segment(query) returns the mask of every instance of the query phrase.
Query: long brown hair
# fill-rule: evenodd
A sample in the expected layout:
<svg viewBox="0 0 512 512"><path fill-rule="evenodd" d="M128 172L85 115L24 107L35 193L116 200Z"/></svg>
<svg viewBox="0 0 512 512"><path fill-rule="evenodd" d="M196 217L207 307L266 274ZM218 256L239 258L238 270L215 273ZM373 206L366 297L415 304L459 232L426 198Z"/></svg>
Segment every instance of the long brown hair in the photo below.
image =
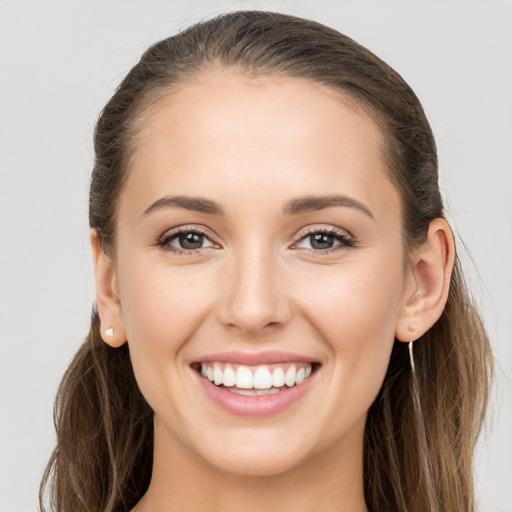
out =
<svg viewBox="0 0 512 512"><path fill-rule="evenodd" d="M395 71L361 45L336 31L318 23L276 13L246 11L227 14L193 26L150 47L124 79L100 115L95 132L95 160L90 191L90 226L98 231L104 252L115 256L117 204L144 121L144 115L158 99L185 84L207 68L232 69L256 75L277 74L308 79L336 89L365 109L380 127L386 141L383 151L391 178L402 195L404 249L409 250L425 240L430 221L445 215L439 190L436 147L429 123L415 94ZM367 507L374 512L406 512L475 511L472 465L474 447L486 406L491 368L490 344L464 283L458 260L455 262L447 305L439 321L415 344L416 372L411 373L404 343L395 342L383 387L368 413L364 449L364 482ZM109 348L100 338L98 313L94 309L89 333L62 380L54 408L57 444L44 474L39 497L42 511L48 492L50 505L60 512L129 510L141 499L150 482L153 451L153 413L138 389L131 366L128 343L117 349Z"/></svg>

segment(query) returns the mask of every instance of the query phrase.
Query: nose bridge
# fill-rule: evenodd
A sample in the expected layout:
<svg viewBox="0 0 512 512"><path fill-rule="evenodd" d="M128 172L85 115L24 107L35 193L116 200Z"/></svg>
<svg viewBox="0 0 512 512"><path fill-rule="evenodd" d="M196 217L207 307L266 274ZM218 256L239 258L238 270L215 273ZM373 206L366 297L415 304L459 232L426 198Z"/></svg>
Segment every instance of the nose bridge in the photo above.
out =
<svg viewBox="0 0 512 512"><path fill-rule="evenodd" d="M278 256L269 243L253 238L234 250L229 261L230 271L226 272L225 293L219 308L219 319L226 325L236 326L246 333L254 333L267 326L280 324L285 322L290 313L287 296L279 266Z"/></svg>

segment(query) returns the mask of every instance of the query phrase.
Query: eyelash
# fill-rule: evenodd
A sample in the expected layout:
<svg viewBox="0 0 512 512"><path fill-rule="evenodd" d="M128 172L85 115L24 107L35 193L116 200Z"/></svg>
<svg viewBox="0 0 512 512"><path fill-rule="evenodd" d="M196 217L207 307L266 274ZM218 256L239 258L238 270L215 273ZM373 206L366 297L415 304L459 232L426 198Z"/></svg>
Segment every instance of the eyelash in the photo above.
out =
<svg viewBox="0 0 512 512"><path fill-rule="evenodd" d="M208 235L205 231L198 227L184 226L185 227L178 228L169 233L165 233L158 241L156 245L164 250L172 253L179 256L184 255L192 255L198 253L202 249L181 249L175 248L170 245L170 242L182 234L192 233L201 235L208 239L209 239Z"/></svg>
<svg viewBox="0 0 512 512"><path fill-rule="evenodd" d="M314 235L326 235L331 236L340 243L333 248L323 249L303 249L309 254L315 256L346 250L352 248L356 245L353 237L346 232L333 227L331 228L316 228L318 229L309 228L300 234L297 239L293 244L294 245ZM193 255L198 253L205 248L193 249L180 249L172 247L169 243L181 235L191 233L200 235L205 237L213 244L208 235L205 231L198 227L185 226L176 229L169 233L164 234L157 242L157 246L164 250L179 256L184 255Z"/></svg>
<svg viewBox="0 0 512 512"><path fill-rule="evenodd" d="M332 236L337 241L341 243L333 248L323 249L305 249L308 254L315 256L332 253L353 248L355 245L355 241L353 237L346 232L333 227L329 228L309 228L300 234L297 240L293 245L294 245L314 235L323 235Z"/></svg>

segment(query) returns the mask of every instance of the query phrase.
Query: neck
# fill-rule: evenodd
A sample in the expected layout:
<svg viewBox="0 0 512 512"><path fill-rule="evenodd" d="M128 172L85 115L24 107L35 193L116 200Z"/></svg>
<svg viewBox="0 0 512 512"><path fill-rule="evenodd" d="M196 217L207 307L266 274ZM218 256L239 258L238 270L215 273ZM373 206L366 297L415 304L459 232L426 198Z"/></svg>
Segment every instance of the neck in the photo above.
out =
<svg viewBox="0 0 512 512"><path fill-rule="evenodd" d="M155 428L155 448L152 480L146 496L132 512L163 512L179 510L201 510L205 512L233 512L241 510L245 512L260 512L264 510L278 510L282 512L309 512L316 509L325 512L367 512L363 493L362 434L348 442L349 448L335 447L313 456L296 467L281 474L269 476L252 476L231 474L209 464L174 441L159 428Z"/></svg>

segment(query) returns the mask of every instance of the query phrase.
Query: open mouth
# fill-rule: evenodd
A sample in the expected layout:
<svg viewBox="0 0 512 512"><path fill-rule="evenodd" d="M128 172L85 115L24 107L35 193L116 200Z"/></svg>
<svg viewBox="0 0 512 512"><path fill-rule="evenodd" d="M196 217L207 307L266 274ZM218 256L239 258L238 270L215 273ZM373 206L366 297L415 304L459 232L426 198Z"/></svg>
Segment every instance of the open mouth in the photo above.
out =
<svg viewBox="0 0 512 512"><path fill-rule="evenodd" d="M236 394L248 396L262 396L280 393L297 386L309 378L320 366L316 363L280 363L251 366L232 363L219 362L213 362L194 363L192 367L206 379L216 386Z"/></svg>

